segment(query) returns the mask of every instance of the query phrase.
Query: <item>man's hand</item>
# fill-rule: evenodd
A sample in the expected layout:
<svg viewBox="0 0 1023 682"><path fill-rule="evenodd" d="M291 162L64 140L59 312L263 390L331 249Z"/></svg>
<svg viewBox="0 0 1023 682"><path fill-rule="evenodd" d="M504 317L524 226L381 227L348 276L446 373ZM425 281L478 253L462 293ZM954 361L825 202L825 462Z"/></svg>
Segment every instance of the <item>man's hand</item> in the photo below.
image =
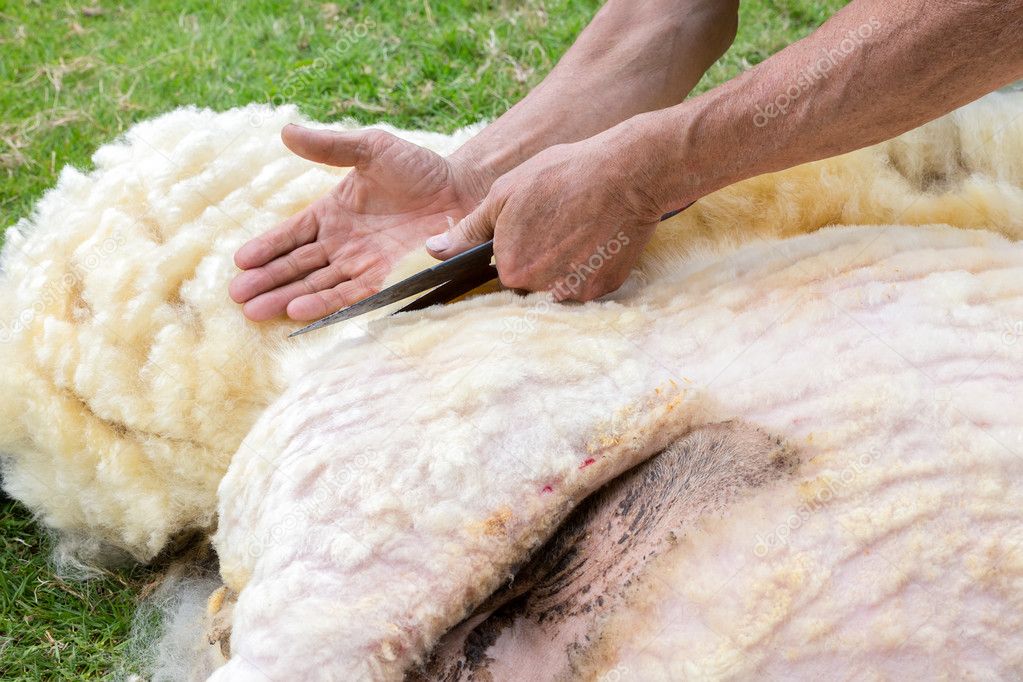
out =
<svg viewBox="0 0 1023 682"><path fill-rule="evenodd" d="M621 168L617 158L598 137L576 143L550 147L497 179L481 205L453 228L426 241L428 250L437 258L449 258L493 237L496 262L502 284L508 287L535 291L550 290L558 300L589 301L616 289L625 281L658 222L659 210L636 189L643 181Z"/></svg>
<svg viewBox="0 0 1023 682"><path fill-rule="evenodd" d="M282 140L293 152L311 161L354 168L334 190L264 235L247 242L235 255L236 265L243 270L230 284L231 299L244 305L244 314L253 321L266 320L286 312L292 319L305 321L319 318L376 292L396 261L427 238L448 228L448 219L459 220L471 211L487 190L469 171L430 151L378 130L335 132L288 125L282 132Z"/></svg>

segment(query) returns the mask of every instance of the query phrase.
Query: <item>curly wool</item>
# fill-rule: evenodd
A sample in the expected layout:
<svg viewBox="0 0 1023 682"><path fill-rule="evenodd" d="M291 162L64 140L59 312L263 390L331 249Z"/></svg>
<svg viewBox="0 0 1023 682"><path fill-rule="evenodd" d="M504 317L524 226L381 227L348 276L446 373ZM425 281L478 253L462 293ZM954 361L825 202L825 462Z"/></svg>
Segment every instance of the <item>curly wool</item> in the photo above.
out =
<svg viewBox="0 0 1023 682"><path fill-rule="evenodd" d="M248 429L297 372L298 364L278 358L288 323L248 324L225 292L234 271L231 254L244 241L306 205L338 181L345 170L316 166L293 156L278 141L279 128L299 118L295 109L252 106L220 113L185 108L133 127L122 140L99 149L92 173L64 169L57 186L43 197L32 216L8 230L0 277L0 339L4 349L0 379L0 436L5 490L37 513L42 522L96 555L114 547L143 562L153 557L177 534L192 528L209 529L213 523L216 487ZM650 280L677 269L680 262L756 239L810 232L828 224L922 224L934 222L994 229L1016 238L1023 229L1023 199L1019 192L1023 138L1021 94L994 95L896 140L844 156L753 179L715 193L663 226L646 252L640 270ZM472 131L455 134L398 133L436 150L450 151ZM308 341L311 351L335 343L341 332L334 329ZM423 265L423 256L410 258L394 277Z"/></svg>
<svg viewBox="0 0 1023 682"><path fill-rule="evenodd" d="M38 514L42 523L61 532L70 553L98 563L127 554L142 562L156 556L172 537L190 529L210 529L214 519L216 486L248 428L280 391L276 353L292 325L280 320L264 324L248 323L225 293L235 270L232 253L244 242L297 211L334 186L347 170L310 164L290 153L278 139L285 123L303 121L294 107L271 108L256 105L220 113L187 107L132 127L121 140L101 147L94 155L95 170L86 174L68 167L30 215L7 231L0 278L0 452L4 453L3 488ZM469 136L391 131L445 153Z"/></svg>

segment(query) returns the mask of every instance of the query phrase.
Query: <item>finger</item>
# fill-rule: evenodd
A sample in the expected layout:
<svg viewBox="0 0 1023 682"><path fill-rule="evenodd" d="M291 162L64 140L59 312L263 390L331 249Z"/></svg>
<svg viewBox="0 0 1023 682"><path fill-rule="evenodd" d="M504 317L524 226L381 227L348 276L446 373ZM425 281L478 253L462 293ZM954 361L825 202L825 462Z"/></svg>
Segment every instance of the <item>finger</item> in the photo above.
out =
<svg viewBox="0 0 1023 682"><path fill-rule="evenodd" d="M288 305L296 298L310 294L314 291L305 280L299 280L258 295L243 305L243 313L249 319L256 322L260 322L271 319L285 313Z"/></svg>
<svg viewBox="0 0 1023 682"><path fill-rule="evenodd" d="M258 295L290 283L326 265L329 259L320 242L315 242L300 247L281 257L274 260L262 267L244 271L235 277L229 286L229 294L236 303L243 303Z"/></svg>
<svg viewBox="0 0 1023 682"><path fill-rule="evenodd" d="M236 253L234 257L235 263L238 268L245 270L262 266L274 259L314 240L318 231L318 225L312 210L306 209L281 223L276 227L244 244Z"/></svg>
<svg viewBox="0 0 1023 682"><path fill-rule="evenodd" d="M389 268L384 265L384 261L375 253L346 248L336 255L332 262L306 276L304 280L309 286L309 292L323 291L330 289L341 283L357 276L363 280L367 285L379 287Z"/></svg>
<svg viewBox="0 0 1023 682"><path fill-rule="evenodd" d="M306 284L309 292L321 291L329 289L351 278L351 272L359 269L346 261L336 260L311 273L303 279Z"/></svg>
<svg viewBox="0 0 1023 682"><path fill-rule="evenodd" d="M427 251L436 258L447 259L493 238L495 220L490 216L493 212L490 203L486 202L445 232L429 238L426 242Z"/></svg>
<svg viewBox="0 0 1023 682"><path fill-rule="evenodd" d="M290 318L297 321L312 321L353 304L375 293L376 289L368 284L361 277L353 280L345 281L330 289L316 292L296 298L287 305L287 313Z"/></svg>
<svg viewBox="0 0 1023 682"><path fill-rule="evenodd" d="M252 321L263 321L285 313L288 305L297 298L330 289L350 279L353 262L359 272L359 262L348 259L338 259L303 278L258 295L244 305L243 312ZM363 274L363 280L370 288L369 294L378 291L378 285L374 288L374 282L383 278ZM372 268L366 268L364 272L372 274Z"/></svg>
<svg viewBox="0 0 1023 682"><path fill-rule="evenodd" d="M295 154L312 161L342 167L360 166L366 164L395 138L384 131L376 130L338 131L305 128L294 124L289 124L281 131L282 141Z"/></svg>

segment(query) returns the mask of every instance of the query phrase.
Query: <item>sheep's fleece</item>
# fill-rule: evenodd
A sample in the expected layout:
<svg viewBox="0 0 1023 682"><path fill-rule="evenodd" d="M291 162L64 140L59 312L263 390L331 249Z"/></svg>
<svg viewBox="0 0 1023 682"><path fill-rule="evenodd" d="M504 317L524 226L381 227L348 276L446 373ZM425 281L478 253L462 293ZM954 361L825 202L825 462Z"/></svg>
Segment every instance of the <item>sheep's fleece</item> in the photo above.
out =
<svg viewBox="0 0 1023 682"><path fill-rule="evenodd" d="M1023 419L1017 410L1023 384L1023 230L1023 94L998 93L885 144L743 182L709 196L661 227L628 284L602 302L558 306L546 296L500 292L417 313L350 323L286 342L292 323L249 324L226 295L235 248L326 192L346 171L310 164L286 152L277 136L283 124L301 120L294 108L252 106L221 113L184 108L140 125L96 153L94 172L65 171L31 216L7 231L0 280L0 437L5 488L91 562L119 553L147 562L185 531L213 531L223 582L235 594L229 659L213 680L398 679L510 575L585 496L697 427L737 418L775 433L800 452L795 476L752 491L720 515L706 516L654 561L626 607L612 612L576 670L587 678L636 679L791 677L1011 677L1023 674ZM396 133L445 153L472 134ZM426 265L420 255L408 258L394 278Z"/></svg>

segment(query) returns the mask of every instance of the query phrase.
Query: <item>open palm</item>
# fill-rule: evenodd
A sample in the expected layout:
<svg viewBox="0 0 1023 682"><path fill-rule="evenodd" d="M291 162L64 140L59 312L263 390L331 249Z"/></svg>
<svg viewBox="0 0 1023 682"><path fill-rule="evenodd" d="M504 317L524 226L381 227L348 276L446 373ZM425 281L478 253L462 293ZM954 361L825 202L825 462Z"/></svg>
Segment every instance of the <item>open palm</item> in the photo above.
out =
<svg viewBox="0 0 1023 682"><path fill-rule="evenodd" d="M459 220L471 211L486 192L486 187L476 187L442 156L379 130L341 132L313 130L291 125L282 130L282 140L293 152L312 161L354 168L335 189L277 227L243 245L235 255L236 265L243 270L230 284L231 299L244 304L244 315L257 322L285 313L294 320L306 321L320 317L375 293L397 260L432 236L448 228L448 219Z"/></svg>

